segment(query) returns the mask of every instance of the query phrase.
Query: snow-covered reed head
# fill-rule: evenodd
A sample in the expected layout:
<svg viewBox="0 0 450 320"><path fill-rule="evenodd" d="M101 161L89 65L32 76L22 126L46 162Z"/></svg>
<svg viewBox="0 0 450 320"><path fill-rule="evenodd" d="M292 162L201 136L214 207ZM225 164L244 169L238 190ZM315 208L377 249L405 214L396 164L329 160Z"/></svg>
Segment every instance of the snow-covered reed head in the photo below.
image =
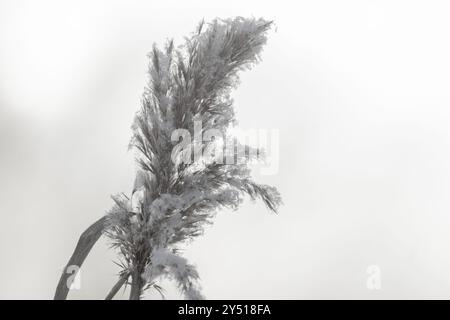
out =
<svg viewBox="0 0 450 320"><path fill-rule="evenodd" d="M236 154L240 159L232 164L209 161L199 158L192 162L180 161L188 150L203 150L216 142L212 139L208 141L196 140L190 148L176 149L177 141L171 139L175 130L183 130L193 136L195 123L200 121L204 130L216 130L226 136L228 129L236 123L232 99L230 95L232 89L237 85L239 72L249 68L259 61L259 56L266 41L271 22L263 19L247 19L239 17L225 20L216 19L208 24L201 22L196 31L188 37L181 46L176 47L170 39L162 50L155 45L150 55L149 84L143 95L142 106L133 123L133 134L130 145L137 153L138 170L133 190L129 196L123 194L113 197L115 204L108 214L108 235L121 254L122 274L131 274L134 283L138 283L140 293L147 288L153 286L158 289L155 280L161 276L173 277L187 298L202 298L197 282L198 276L194 266L178 255L177 245L201 234L205 224L210 223L213 216L221 208L237 209L246 194L252 199L260 199L275 213L281 201L278 191L273 187L256 183L251 179L247 153Z"/></svg>

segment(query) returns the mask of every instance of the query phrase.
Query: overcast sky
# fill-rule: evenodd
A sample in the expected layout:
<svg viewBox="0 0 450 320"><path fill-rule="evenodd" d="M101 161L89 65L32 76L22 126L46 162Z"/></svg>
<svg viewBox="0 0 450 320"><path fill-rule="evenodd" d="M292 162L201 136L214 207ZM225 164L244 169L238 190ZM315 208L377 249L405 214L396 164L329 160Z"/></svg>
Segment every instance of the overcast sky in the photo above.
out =
<svg viewBox="0 0 450 320"><path fill-rule="evenodd" d="M279 169L277 175L255 175L258 181L277 186L285 202L278 215L270 214L261 203L246 202L237 212L220 212L213 226L186 248L185 255L197 265L205 296L210 299L231 298L299 299L306 298L450 298L450 89L450 44L448 40L450 5L445 1L147 1L0 1L0 298L52 298L56 284L81 232L112 206L111 194L131 191L135 168L133 154L127 151L132 119L139 106L146 80L147 56L153 42L161 43L170 36L178 43L204 18L250 16L272 19L277 23L262 55L263 62L241 76L242 83L233 96L241 129L279 129ZM80 290L70 291L69 299L103 299L114 283L119 269L111 261L116 258L103 239L95 246L82 269ZM380 290L369 289L367 267L375 265L380 272ZM168 298L180 297L170 282L165 282Z"/></svg>

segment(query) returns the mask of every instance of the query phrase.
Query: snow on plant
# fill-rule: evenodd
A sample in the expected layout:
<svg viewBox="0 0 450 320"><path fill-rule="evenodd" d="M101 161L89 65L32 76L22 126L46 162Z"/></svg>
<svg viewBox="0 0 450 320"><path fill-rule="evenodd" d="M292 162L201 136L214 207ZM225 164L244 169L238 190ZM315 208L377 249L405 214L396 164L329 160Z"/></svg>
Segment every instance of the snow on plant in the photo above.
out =
<svg viewBox="0 0 450 320"><path fill-rule="evenodd" d="M255 154L262 160L263 152L238 143L227 131L236 124L231 91L239 83L238 73L253 66L258 60L272 22L261 19L247 19L239 17L225 20L217 19L208 24L201 22L196 31L177 48L171 40L161 49L154 45L150 54L149 83L143 95L142 106L135 118L132 128L133 132L130 147L135 150L138 167L133 190L129 196L122 194L113 197L114 204L102 222L101 232L107 235L120 254L121 278L108 297L111 298L123 284L131 277L131 290L130 299L140 299L145 290L152 287L161 290L156 281L161 277L167 277L174 280L187 299L202 299L198 281L199 276L194 266L179 254L179 245L200 235L205 225L209 224L217 211L224 208L237 209L246 195L253 199L261 199L269 209L275 212L281 201L278 191L273 187L253 182L249 163ZM234 163L216 161L214 157L192 155L223 151L219 141L214 139L195 139L179 144L184 133L194 136L199 134L197 123L201 123L200 134L213 130L234 143L236 148L247 152L232 152Z"/></svg>

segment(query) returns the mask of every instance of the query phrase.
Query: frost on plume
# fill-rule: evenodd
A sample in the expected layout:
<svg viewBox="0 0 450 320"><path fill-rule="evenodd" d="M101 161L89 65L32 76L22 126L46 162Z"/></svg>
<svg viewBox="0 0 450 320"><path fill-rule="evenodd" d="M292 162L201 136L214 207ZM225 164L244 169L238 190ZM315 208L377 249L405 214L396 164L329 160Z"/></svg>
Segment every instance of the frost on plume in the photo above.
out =
<svg viewBox="0 0 450 320"><path fill-rule="evenodd" d="M203 228L221 208L237 209L247 194L252 200L261 199L269 209L275 212L281 201L278 191L273 187L256 183L251 179L247 158L239 159L236 164L220 164L215 162L189 163L178 161L183 155L171 140L173 129L185 129L194 137L194 121L201 121L203 130L215 129L227 136L227 129L236 124L230 92L238 83L238 73L251 67L258 61L271 23L262 19L245 19L240 17L226 20L217 19L208 24L201 23L193 34L188 37L182 45L177 47L170 40L162 49L154 45L149 57L149 82L143 96L141 109L136 115L132 128L134 132L129 146L136 151L138 167L133 190L130 195L121 194L113 197L115 204L108 213L108 223L107 234L120 253L122 273L138 275L142 278L142 291L156 285L156 281L162 277L173 279L187 299L202 299L198 282L199 276L194 266L178 253L177 247L184 242L202 234ZM203 142L203 147L214 142Z"/></svg>

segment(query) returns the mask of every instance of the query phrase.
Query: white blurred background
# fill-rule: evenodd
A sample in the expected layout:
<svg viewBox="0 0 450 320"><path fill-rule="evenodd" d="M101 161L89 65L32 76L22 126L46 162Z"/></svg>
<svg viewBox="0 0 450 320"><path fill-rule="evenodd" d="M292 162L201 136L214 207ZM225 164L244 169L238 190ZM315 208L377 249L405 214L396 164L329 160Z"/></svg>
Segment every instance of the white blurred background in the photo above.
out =
<svg viewBox="0 0 450 320"><path fill-rule="evenodd" d="M112 206L111 194L130 191L135 169L133 154L127 151L131 123L146 82L147 54L154 42L161 44L169 36L179 43L203 18L251 16L275 20L277 30L271 33L260 65L242 75L242 84L234 93L240 128L280 129L280 167L277 176L257 176L259 181L278 186L285 203L278 216L269 213L261 203L246 202L238 212L223 212L217 216L216 223L186 249L185 255L197 265L206 297L211 299L396 298L450 298L450 44L448 40L450 5L445 1L160 1L0 1L0 299L51 299L59 277L82 231ZM69 299L103 299L112 286L119 270L111 261L116 258L105 240L98 242L82 268L80 290L70 291ZM367 267L379 266L381 289L369 291ZM172 283L164 281L168 298L180 298ZM157 294L149 292L148 298L158 298Z"/></svg>

